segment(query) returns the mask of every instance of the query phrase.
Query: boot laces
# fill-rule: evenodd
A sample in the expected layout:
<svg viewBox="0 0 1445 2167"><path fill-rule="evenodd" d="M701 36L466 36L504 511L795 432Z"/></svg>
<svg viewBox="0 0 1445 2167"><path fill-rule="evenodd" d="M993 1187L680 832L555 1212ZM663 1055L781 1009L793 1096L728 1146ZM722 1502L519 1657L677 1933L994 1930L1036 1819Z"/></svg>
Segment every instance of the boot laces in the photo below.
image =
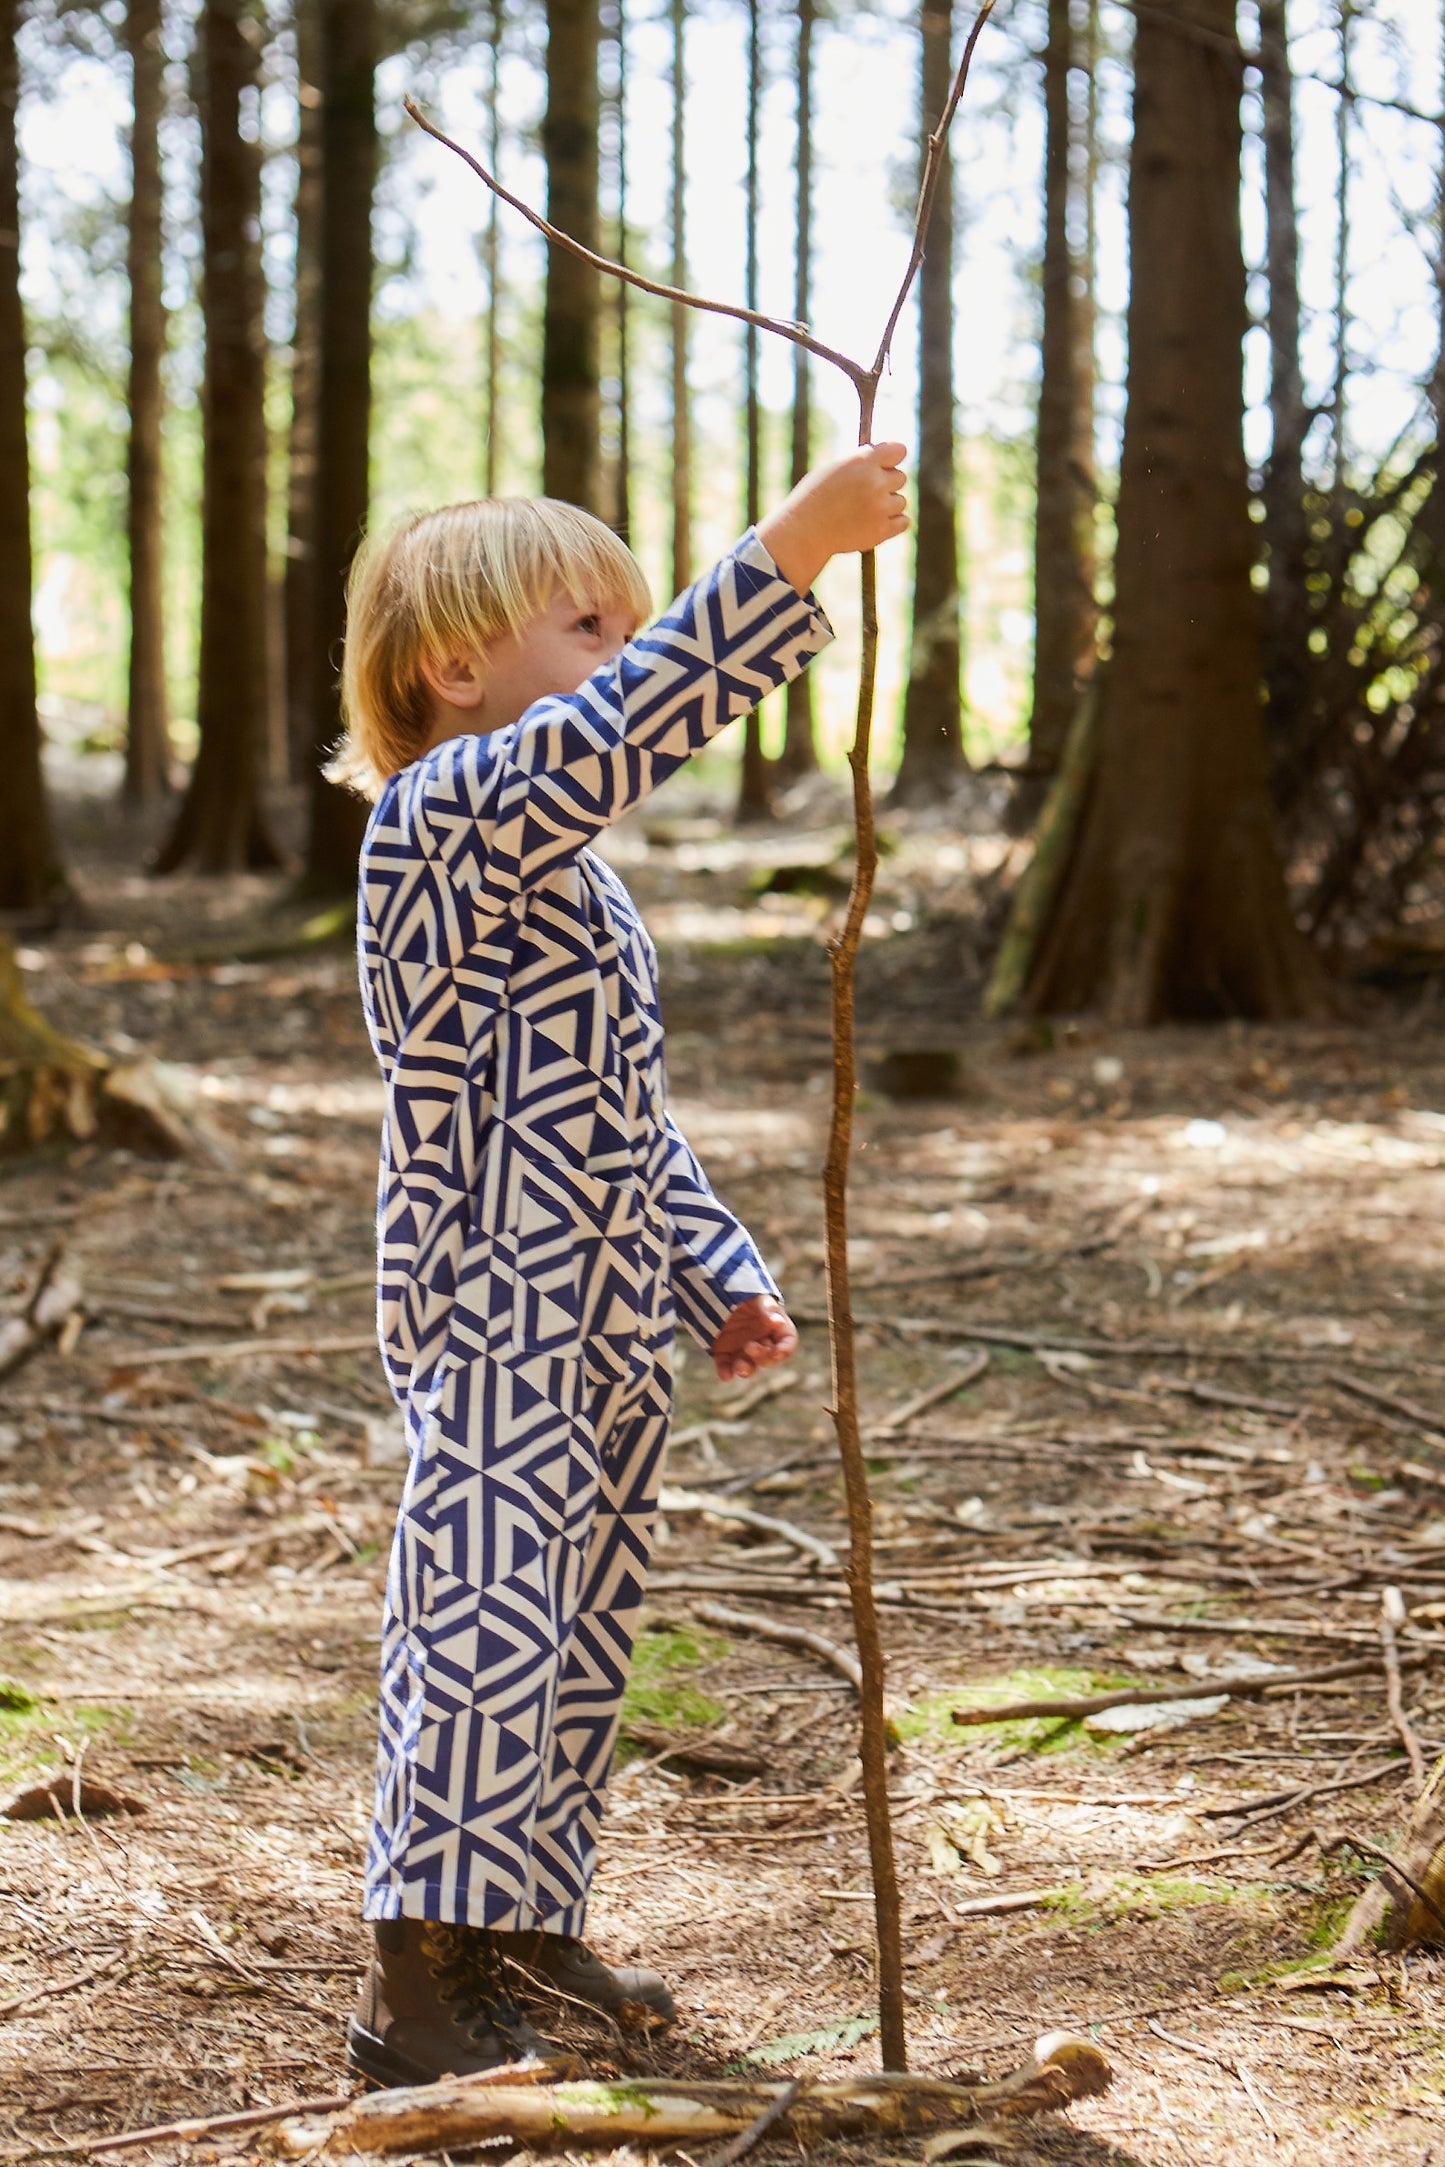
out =
<svg viewBox="0 0 1445 2167"><path fill-rule="evenodd" d="M526 2025L521 2011L503 1983L498 1955L482 1930L434 1923L427 1939L427 1966L444 1989L443 1997L473 2031L486 2026L512 2045Z"/></svg>

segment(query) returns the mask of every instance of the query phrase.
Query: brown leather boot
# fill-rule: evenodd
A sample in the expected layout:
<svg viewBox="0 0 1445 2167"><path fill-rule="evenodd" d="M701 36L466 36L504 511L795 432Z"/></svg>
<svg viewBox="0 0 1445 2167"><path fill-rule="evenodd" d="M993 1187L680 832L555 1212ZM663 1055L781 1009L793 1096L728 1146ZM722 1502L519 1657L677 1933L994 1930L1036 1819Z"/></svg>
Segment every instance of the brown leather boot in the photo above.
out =
<svg viewBox="0 0 1445 2167"><path fill-rule="evenodd" d="M476 2074L529 2058L554 2059L558 2051L526 2021L501 1982L492 1937L475 1929L436 1922L402 1919L374 1922L375 1951L348 2032L347 2055L349 2066L380 2087L428 2083L444 2076Z"/></svg>
<svg viewBox="0 0 1445 2167"><path fill-rule="evenodd" d="M642 1967L609 1967L581 1939L540 1930L523 1933L494 1933L491 1937L505 1956L537 1976L561 1994L617 2017L628 2004L639 2004L665 2023L673 2022L677 2013L674 1997L658 1972Z"/></svg>

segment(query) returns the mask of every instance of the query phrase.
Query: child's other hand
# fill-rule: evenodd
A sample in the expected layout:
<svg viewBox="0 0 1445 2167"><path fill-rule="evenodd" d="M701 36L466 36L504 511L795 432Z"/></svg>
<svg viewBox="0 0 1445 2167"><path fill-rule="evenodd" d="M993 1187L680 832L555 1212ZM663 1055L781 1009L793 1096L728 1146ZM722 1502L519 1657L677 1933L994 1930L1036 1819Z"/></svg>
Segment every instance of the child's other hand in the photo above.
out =
<svg viewBox="0 0 1445 2167"><path fill-rule="evenodd" d="M797 1350L798 1332L780 1303L770 1295L758 1295L739 1305L730 1315L710 1349L718 1377L723 1381L747 1380L759 1369L785 1360Z"/></svg>
<svg viewBox="0 0 1445 2167"><path fill-rule="evenodd" d="M805 476L779 508L759 522L758 533L782 573L800 594L806 594L831 556L839 553L870 550L907 530L910 523L903 498L905 445L892 442L865 446Z"/></svg>

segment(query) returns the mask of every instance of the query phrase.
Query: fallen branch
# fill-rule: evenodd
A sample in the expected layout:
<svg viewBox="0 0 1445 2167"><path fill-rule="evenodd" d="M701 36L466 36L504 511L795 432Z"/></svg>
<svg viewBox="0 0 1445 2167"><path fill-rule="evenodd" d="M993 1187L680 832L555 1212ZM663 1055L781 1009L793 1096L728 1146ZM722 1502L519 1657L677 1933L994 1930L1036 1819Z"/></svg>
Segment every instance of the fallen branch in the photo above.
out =
<svg viewBox="0 0 1445 2167"><path fill-rule="evenodd" d="M507 2140L536 2149L615 2148L627 2142L669 2147L746 2136L775 2107L777 2125L805 2149L834 2138L904 2136L969 2125L984 2115L1034 2116L1106 2090L1113 2077L1107 2061L1091 2043L1065 2034L1042 2039L1024 2069L999 2081L959 2085L899 2074L796 2084L735 2080L639 2080L526 2085L455 2079L381 2093L357 2102L328 2127L312 2121L283 2122L276 2144L285 2156L330 2159L467 2148Z"/></svg>
<svg viewBox="0 0 1445 2167"><path fill-rule="evenodd" d="M200 1342L187 1346L153 1348L139 1347L118 1350L96 1349L92 1358L115 1371L198 1361L227 1363L287 1356L330 1355L374 1350L376 1343L374 1332L318 1337L280 1338L249 1338L243 1340Z"/></svg>
<svg viewBox="0 0 1445 2167"><path fill-rule="evenodd" d="M749 2152L760 2139L794 2104L801 2090L801 2080L794 2080L771 2102L762 2110L748 2129L710 2155L701 2163L701 2167L730 2167Z"/></svg>
<svg viewBox="0 0 1445 2167"><path fill-rule="evenodd" d="M80 1285L63 1270L64 1247L58 1242L48 1252L22 1311L0 1322L0 1378L9 1375L35 1354L47 1341L63 1332L82 1301Z"/></svg>
<svg viewBox="0 0 1445 2167"><path fill-rule="evenodd" d="M1391 1585L1382 1590L1380 1632L1388 1712L1409 1759L1413 1781L1417 1790L1424 1787L1425 1767L1422 1749L1404 1708L1397 1630L1406 1627L1406 1612L1403 1598L1398 1587Z"/></svg>
<svg viewBox="0 0 1445 2167"><path fill-rule="evenodd" d="M1428 1432L1438 1436L1445 1427L1445 1419L1411 1400L1370 1385L1346 1370L1332 1369L1325 1373L1326 1381L1334 1384L1346 1392L1393 1411L1420 1425Z"/></svg>
<svg viewBox="0 0 1445 2167"><path fill-rule="evenodd" d="M1189 1686L1121 1689L1084 1696L1057 1696L952 1710L953 1724L968 1727L1034 1717L1078 1719L1122 1706L1169 1704L1211 1699L1223 1694L1236 1699L1259 1699L1272 1689L1302 1687L1379 1671L1383 1667L1381 1658L1362 1658L1309 1670L1285 1672L1225 1674L1213 1679L1193 1681Z"/></svg>
<svg viewBox="0 0 1445 2167"><path fill-rule="evenodd" d="M1410 1890L1431 1916L1437 1930L1428 1936L1416 1935L1416 1939L1428 1939L1438 1944L1442 1938L1441 1929L1445 1929L1445 1911L1440 1900L1394 1856L1369 1841L1346 1832L1320 1842L1321 1854L1347 1848L1378 1860L1403 1886Z"/></svg>
<svg viewBox="0 0 1445 2167"><path fill-rule="evenodd" d="M704 1602L696 1606L697 1617L726 1630L752 1634L785 1645L804 1649L816 1655L844 1677L857 1689L861 1688L862 1672L857 1656L824 1636L807 1628L784 1624L756 1613L737 1611L716 1602Z"/></svg>
<svg viewBox="0 0 1445 2167"><path fill-rule="evenodd" d="M43 1984L0 2003L0 2020L6 2019L39 2002L52 1999L86 1985L106 1975L125 1959L129 1951L123 1949L111 1952L86 1969L55 1982Z"/></svg>
<svg viewBox="0 0 1445 2167"><path fill-rule="evenodd" d="M990 1355L984 1350L953 1378L920 1393L871 1427L868 1433L871 1439L880 1439L892 1436L923 1412L948 1400L977 1380L989 1368Z"/></svg>
<svg viewBox="0 0 1445 2167"><path fill-rule="evenodd" d="M1000 1894L950 1904L950 1925L956 1925L977 1918L1006 1914L1040 1907L1064 1895L1067 1891L1061 1887L1040 1890Z"/></svg>
<svg viewBox="0 0 1445 2167"><path fill-rule="evenodd" d="M688 1490L664 1487L659 1496L659 1508L664 1514L695 1513L715 1520L742 1525L757 1531L773 1534L810 1557L825 1570L834 1573L840 1568L837 1553L830 1544L783 1519Z"/></svg>
<svg viewBox="0 0 1445 2167"><path fill-rule="evenodd" d="M762 1754L752 1749L731 1745L724 1739L715 1739L703 1732L684 1734L670 1732L662 1727L634 1719L623 1719L622 1735L650 1755L654 1763L671 1763L697 1773L734 1777L758 1777L765 1773L768 1765Z"/></svg>
<svg viewBox="0 0 1445 2167"><path fill-rule="evenodd" d="M1241 1822L1254 1826L1323 1796L1349 1789L1367 1787L1382 1779L1402 1773L1402 1764L1392 1760L1353 1774L1341 1775L1316 1784L1282 1792L1271 1793L1253 1800L1237 1800L1195 1809L1201 1819L1238 1817Z"/></svg>
<svg viewBox="0 0 1445 2167"><path fill-rule="evenodd" d="M188 2141L216 2132L255 2127L283 2120L290 2115L330 2113L350 2104L351 2094L333 2094L276 2106L251 2109L202 2118L192 2118L100 2138L84 2138L52 2145L52 2156L76 2156L148 2146L169 2139Z"/></svg>

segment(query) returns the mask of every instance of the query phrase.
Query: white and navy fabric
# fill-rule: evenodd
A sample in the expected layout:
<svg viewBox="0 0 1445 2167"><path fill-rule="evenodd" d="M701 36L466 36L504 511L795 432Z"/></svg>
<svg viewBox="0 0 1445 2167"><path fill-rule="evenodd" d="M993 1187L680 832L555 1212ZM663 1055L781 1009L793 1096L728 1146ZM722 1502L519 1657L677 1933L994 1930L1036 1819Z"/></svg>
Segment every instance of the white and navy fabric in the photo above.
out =
<svg viewBox="0 0 1445 2167"><path fill-rule="evenodd" d="M406 1413L411 1457L389 1572L383 1638L377 1809L367 1863L366 1917L416 1917L504 1929L582 1930L605 1784L645 1581L670 1404L674 1315L708 1347L735 1306L774 1285L746 1231L718 1199L667 1110L655 953L621 880L587 845L726 725L801 671L832 634L817 604L799 598L753 533L573 696L545 698L507 729L452 738L389 781L362 847L359 929L363 1001L387 1091L379 1188L379 1333L390 1382Z"/></svg>

